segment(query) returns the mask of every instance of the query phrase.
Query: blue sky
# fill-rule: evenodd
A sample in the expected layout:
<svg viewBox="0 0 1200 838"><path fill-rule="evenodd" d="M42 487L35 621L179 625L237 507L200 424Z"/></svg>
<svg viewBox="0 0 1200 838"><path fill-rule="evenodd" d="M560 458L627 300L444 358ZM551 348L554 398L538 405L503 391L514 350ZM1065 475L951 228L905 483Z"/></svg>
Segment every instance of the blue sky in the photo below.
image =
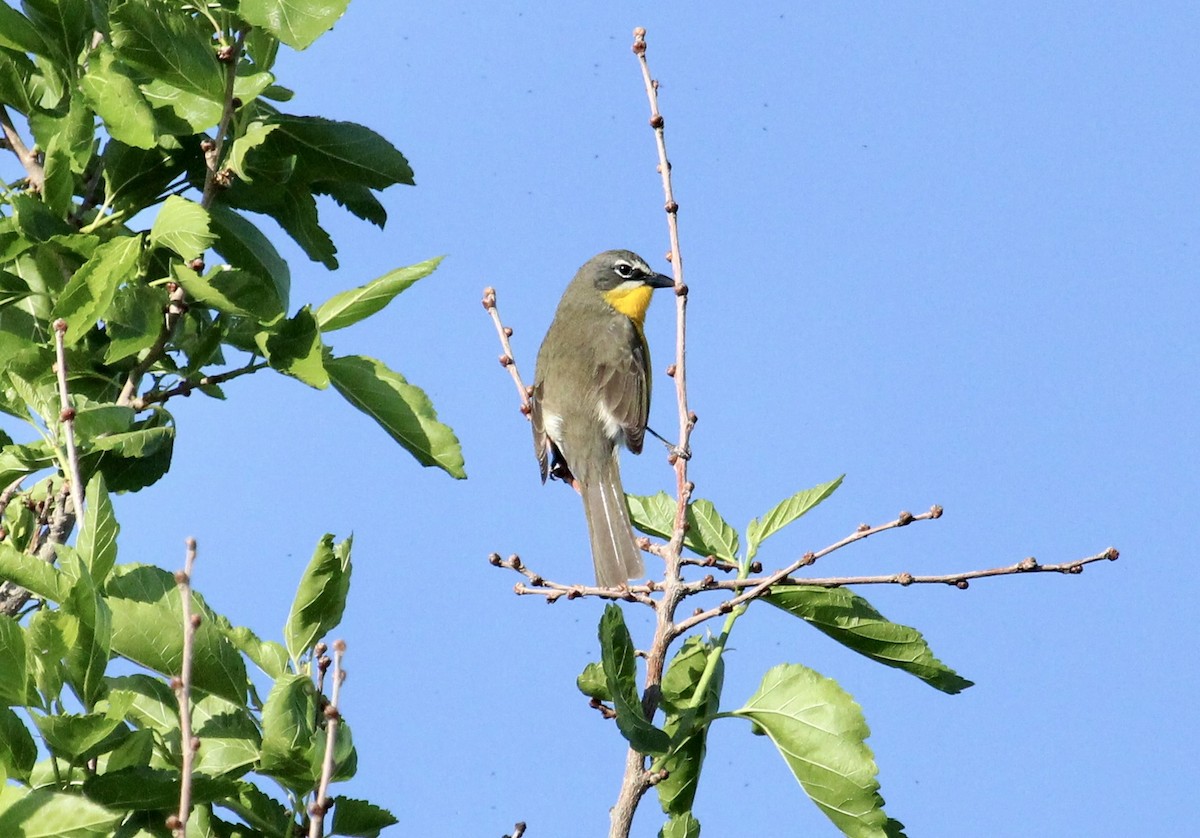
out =
<svg viewBox="0 0 1200 838"><path fill-rule="evenodd" d="M1195 94L1200 11L1187 3L791 4L610 4L566 13L560 4L395 4L357 0L332 34L279 64L280 82L299 91L290 110L367 123L408 155L419 185L384 194L391 221L383 233L326 208L343 269L331 275L290 247L294 305L321 300L396 267L446 253L444 265L373 321L334 335L337 352L375 354L425 388L464 444L468 482L423 469L336 395L267 374L230 383L226 404L195 397L175 407L180 431L172 473L150 491L120 499L121 560L180 565L185 535L200 540L196 583L218 609L266 636L279 636L296 581L321 533L355 534L344 706L359 745L359 777L344 791L391 807L412 835L499 835L525 819L531 836L603 834L623 769L623 742L574 689L575 676L596 654L597 601L544 603L511 595L516 575L487 566L488 552L517 553L551 579L591 579L579 500L557 486L544 488L479 293L494 284L526 376L561 290L580 263L604 248L630 247L664 271L667 241L653 140L629 32L645 25L666 119L691 299L689 352L696 489L738 527L793 492L846 473L843 488L759 555L770 568L902 510L944 505L944 519L884 535L822 561L820 574L957 571L1013 563L1028 555L1059 563L1118 546L1122 561L1091 566L1082 575L984 579L966 591L919 586L862 591L887 617L922 629L938 656L978 685L955 698L857 657L786 615L756 607L739 623L727 662L725 709L740 706L772 664L799 661L839 680L865 709L888 811L914 836L1171 835L1195 802L1198 669L1186 638L1197 589L1190 521L1200 500L1196 312L1200 305L1200 115ZM696 811L708 835L836 833L802 794L770 744L732 719L715 726ZM676 426L666 367L674 344L672 300L663 294L646 323L657 375L652 425ZM623 460L626 489L649 494L674 484L660 450ZM657 834L657 803L646 800L634 834ZM628 612L636 640L649 641L644 614Z"/></svg>

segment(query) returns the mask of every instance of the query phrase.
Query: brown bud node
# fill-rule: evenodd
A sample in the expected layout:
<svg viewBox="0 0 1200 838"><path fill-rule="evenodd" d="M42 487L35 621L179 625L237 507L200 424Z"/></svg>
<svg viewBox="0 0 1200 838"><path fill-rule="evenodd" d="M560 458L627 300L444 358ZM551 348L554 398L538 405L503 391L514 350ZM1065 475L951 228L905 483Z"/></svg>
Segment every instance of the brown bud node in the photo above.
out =
<svg viewBox="0 0 1200 838"><path fill-rule="evenodd" d="M201 746L201 742L200 737L194 736L190 739L189 744L193 752L198 751Z"/></svg>
<svg viewBox="0 0 1200 838"><path fill-rule="evenodd" d="M206 153L214 151L216 147L215 141L205 137L200 144L201 150Z"/></svg>
<svg viewBox="0 0 1200 838"><path fill-rule="evenodd" d="M346 649L346 643L343 639L339 639L335 640L333 646L335 652L341 653L345 653Z"/></svg>
<svg viewBox="0 0 1200 838"><path fill-rule="evenodd" d="M326 719L340 719L341 717L337 708L332 705L327 705L322 712Z"/></svg>
<svg viewBox="0 0 1200 838"><path fill-rule="evenodd" d="M677 371L677 367L675 363L672 363L667 366L666 371L667 376L671 377L675 376Z"/></svg>
<svg viewBox="0 0 1200 838"><path fill-rule="evenodd" d="M182 679L177 676L173 676L170 681L170 685L173 691L178 691L182 689L183 685Z"/></svg>
<svg viewBox="0 0 1200 838"><path fill-rule="evenodd" d="M199 628L203 621L203 615L199 613L195 613L190 616L190 623L192 628L195 629Z"/></svg>
<svg viewBox="0 0 1200 838"><path fill-rule="evenodd" d="M930 515L931 519L937 519L941 517L943 513L943 508L939 505L933 505L930 510Z"/></svg>
<svg viewBox="0 0 1200 838"><path fill-rule="evenodd" d="M502 561L501 556L497 553L493 552L488 555L487 559L490 565L498 567L501 566Z"/></svg>
<svg viewBox="0 0 1200 838"><path fill-rule="evenodd" d="M1017 569L1022 572L1034 570L1038 568L1038 561L1030 555L1017 564Z"/></svg>
<svg viewBox="0 0 1200 838"><path fill-rule="evenodd" d="M646 48L646 44L642 41L635 41L631 48L635 55L644 55Z"/></svg>
<svg viewBox="0 0 1200 838"><path fill-rule="evenodd" d="M235 57L235 46L226 44L218 48L217 53L217 59L223 63L229 63L233 61Z"/></svg>
<svg viewBox="0 0 1200 838"><path fill-rule="evenodd" d="M1077 575L1083 572L1083 564L1076 564L1071 566L1067 570L1068 574Z"/></svg>
<svg viewBox="0 0 1200 838"><path fill-rule="evenodd" d="M535 574L530 580L530 584L535 587L544 587L544 579L542 576Z"/></svg>
<svg viewBox="0 0 1200 838"><path fill-rule="evenodd" d="M188 267L195 272L200 273L204 271L205 267L205 261L201 258L197 257L189 262Z"/></svg>
<svg viewBox="0 0 1200 838"><path fill-rule="evenodd" d="M674 259L674 255L672 251L669 251L665 253L665 258L667 262L673 263Z"/></svg>
<svg viewBox="0 0 1200 838"><path fill-rule="evenodd" d="M902 586L907 586L913 584L914 580L913 575L907 572L902 572L897 577L897 582Z"/></svg>
<svg viewBox="0 0 1200 838"><path fill-rule="evenodd" d="M681 297L687 296L689 290L687 284L680 284L675 287L675 292L676 296Z"/></svg>
<svg viewBox="0 0 1200 838"><path fill-rule="evenodd" d="M954 583L957 588L961 590L965 590L969 588L969 581L966 579L959 579Z"/></svg>
<svg viewBox="0 0 1200 838"><path fill-rule="evenodd" d="M727 601L721 603L718 607L719 612L723 614L728 614L733 610L733 606Z"/></svg>
<svg viewBox="0 0 1200 838"><path fill-rule="evenodd" d="M509 355L501 354L498 359L500 364L505 367L512 366L513 360Z"/></svg>
<svg viewBox="0 0 1200 838"><path fill-rule="evenodd" d="M913 521L913 517L911 513L907 511L901 511L898 516L897 521L899 526L905 526L909 524Z"/></svg>
<svg viewBox="0 0 1200 838"><path fill-rule="evenodd" d="M633 30L633 34L635 38L643 39L646 35L646 28L639 26Z"/></svg>
<svg viewBox="0 0 1200 838"><path fill-rule="evenodd" d="M176 584L183 585L189 581L189 575L183 570L179 570L175 572L174 577Z"/></svg>
<svg viewBox="0 0 1200 838"><path fill-rule="evenodd" d="M666 202L664 207L666 212L673 214L678 212L679 206L677 202L673 200Z"/></svg>
<svg viewBox="0 0 1200 838"><path fill-rule="evenodd" d="M319 641L314 647L314 653L319 657L324 656L328 650L328 645L323 641Z"/></svg>
<svg viewBox="0 0 1200 838"><path fill-rule="evenodd" d="M1109 548L1106 552L1105 556L1108 560L1113 561L1118 560L1120 553L1116 548Z"/></svg>
<svg viewBox="0 0 1200 838"><path fill-rule="evenodd" d="M509 558L509 563L511 567L515 570L520 570L523 566L522 561L518 554L512 554Z"/></svg>
<svg viewBox="0 0 1200 838"><path fill-rule="evenodd" d="M513 328L505 326L503 329L504 336L510 338L514 335Z"/></svg>
<svg viewBox="0 0 1200 838"><path fill-rule="evenodd" d="M650 119L650 124L652 128L659 129L664 126L664 119L661 114L654 114Z"/></svg>
<svg viewBox="0 0 1200 838"><path fill-rule="evenodd" d="M68 327L67 321L62 318L58 318L53 322L53 327L56 332L65 333Z"/></svg>
<svg viewBox="0 0 1200 838"><path fill-rule="evenodd" d="M584 594L576 588L573 588L567 592L566 595L569 600L573 600L579 598Z"/></svg>
<svg viewBox="0 0 1200 838"><path fill-rule="evenodd" d="M60 413L60 420L64 422L74 421L76 414L74 407L69 407L63 409Z"/></svg>
<svg viewBox="0 0 1200 838"><path fill-rule="evenodd" d="M183 825L183 823L177 814L171 813L165 820L165 825L168 830L175 831L181 829Z"/></svg>
<svg viewBox="0 0 1200 838"><path fill-rule="evenodd" d="M762 563L756 560L751 563L751 573L757 574L762 572L763 568Z"/></svg>

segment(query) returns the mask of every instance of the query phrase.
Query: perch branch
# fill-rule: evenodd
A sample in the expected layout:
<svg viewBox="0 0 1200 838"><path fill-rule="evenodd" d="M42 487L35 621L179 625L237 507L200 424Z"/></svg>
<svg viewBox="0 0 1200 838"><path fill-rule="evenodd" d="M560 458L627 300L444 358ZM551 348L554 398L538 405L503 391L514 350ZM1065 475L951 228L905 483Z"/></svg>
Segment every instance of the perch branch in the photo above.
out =
<svg viewBox="0 0 1200 838"><path fill-rule="evenodd" d="M194 651L194 635L202 620L201 614L192 612L191 580L198 545L193 537L186 540L186 555L184 569L176 573L175 578L181 595L183 640L181 671L179 677L171 680L179 706L181 742L181 786L178 812L168 819L168 825L176 838L183 838L187 832L187 824L191 808L192 777L195 755L200 746L199 738L193 736L191 713L192 665Z"/></svg>
<svg viewBox="0 0 1200 838"><path fill-rule="evenodd" d="M40 193L44 187L45 177L44 168L36 153L25 145L16 129L6 108L0 104L0 127L3 131L7 146L12 150L27 173L28 185L31 191Z"/></svg>
<svg viewBox="0 0 1200 838"><path fill-rule="evenodd" d="M504 353L499 358L500 364L508 369L517 389L521 404L521 412L528 417L530 410L529 404L530 390L526 387L518 370L510 341L513 332L512 328L503 325L496 303L496 292L494 288L486 287L483 293L482 304L489 314L495 326Z"/></svg>
<svg viewBox="0 0 1200 838"><path fill-rule="evenodd" d="M309 838L319 838L323 833L324 816L330 807L328 788L333 776L336 739L340 715L338 707L341 686L345 679L345 672L342 668L342 661L346 647L345 641L339 639L334 642L333 675L330 702L324 709L324 714L327 720L326 735L326 745L322 765L322 772L315 798L310 807Z"/></svg>

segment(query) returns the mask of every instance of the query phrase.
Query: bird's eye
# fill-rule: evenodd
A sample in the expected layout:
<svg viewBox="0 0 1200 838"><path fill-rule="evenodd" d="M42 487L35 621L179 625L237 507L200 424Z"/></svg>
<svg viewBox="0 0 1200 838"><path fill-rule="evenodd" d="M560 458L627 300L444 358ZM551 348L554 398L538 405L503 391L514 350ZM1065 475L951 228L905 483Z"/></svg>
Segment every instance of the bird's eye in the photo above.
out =
<svg viewBox="0 0 1200 838"><path fill-rule="evenodd" d="M615 264L614 268L617 274L621 277L627 279L633 276L634 270L630 264L625 262L619 262Z"/></svg>

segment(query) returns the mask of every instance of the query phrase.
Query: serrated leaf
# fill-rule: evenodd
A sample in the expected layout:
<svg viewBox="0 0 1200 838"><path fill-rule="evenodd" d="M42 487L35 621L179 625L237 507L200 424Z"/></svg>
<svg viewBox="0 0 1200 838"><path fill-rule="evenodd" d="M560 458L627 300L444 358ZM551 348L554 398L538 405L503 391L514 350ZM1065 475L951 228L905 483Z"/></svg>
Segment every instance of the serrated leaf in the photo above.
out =
<svg viewBox="0 0 1200 838"><path fill-rule="evenodd" d="M275 35L280 41L297 50L305 49L332 27L345 11L349 0L242 0L238 10L246 21Z"/></svg>
<svg viewBox="0 0 1200 838"><path fill-rule="evenodd" d="M455 478L465 479L462 452L458 439L449 427L440 422L429 398L420 388L410 384L399 374L375 359L363 356L327 357L325 367L335 388L353 405L372 418L396 441L425 466L439 467Z"/></svg>
<svg viewBox="0 0 1200 838"><path fill-rule="evenodd" d="M366 801L339 796L334 799L334 807L330 835L350 836L352 838L376 838L384 828L398 823L396 817L389 811Z"/></svg>
<svg viewBox="0 0 1200 838"><path fill-rule="evenodd" d="M195 770L209 776L239 776L247 772L257 761L260 755L261 737L254 720L246 709L213 695L204 695L194 702L192 723L195 735L201 738L203 746L196 756Z"/></svg>
<svg viewBox="0 0 1200 838"><path fill-rule="evenodd" d="M620 607L611 603L606 606L599 625L602 666L615 707L617 727L633 748L641 753L655 755L666 754L671 744L667 734L645 718L637 687L637 669L635 651Z"/></svg>
<svg viewBox="0 0 1200 838"><path fill-rule="evenodd" d="M135 766L92 776L83 783L82 790L87 798L110 809L130 811L168 809L179 806L180 779L178 771L153 768L146 766ZM207 776L197 772L191 778L191 800L198 805L222 799L236 790L235 781Z"/></svg>
<svg viewBox="0 0 1200 838"><path fill-rule="evenodd" d="M117 551L116 539L120 530L102 473L96 473L89 482L85 493L87 513L76 543L76 548L97 584L101 586L115 562Z"/></svg>
<svg viewBox="0 0 1200 838"><path fill-rule="evenodd" d="M240 214L220 204L215 204L210 210L210 225L217 238L212 248L236 268L248 271L270 280L283 309L287 311L290 291L290 273L287 265L268 238L251 222Z"/></svg>
<svg viewBox="0 0 1200 838"><path fill-rule="evenodd" d="M57 551L63 577L70 580L69 594L62 602L62 611L76 621L75 639L69 646L66 662L68 681L86 708L90 709L104 693L104 676L110 656L112 641L112 614L105 599L101 594L89 570L76 551L60 545Z"/></svg>
<svg viewBox="0 0 1200 838"><path fill-rule="evenodd" d="M58 700L66 676L64 659L69 651L63 625L72 620L60 610L41 609L31 617L26 629L27 651L27 670L32 674L35 686L46 702Z"/></svg>
<svg viewBox="0 0 1200 838"><path fill-rule="evenodd" d="M176 264L172 272L178 282L196 303L207 306L221 313L247 318L264 325L270 325L281 319L284 314L283 305L269 279L247 272L222 266L209 271L206 275L200 276L185 266Z"/></svg>
<svg viewBox="0 0 1200 838"><path fill-rule="evenodd" d="M73 346L87 334L110 306L120 283L134 280L141 251L141 235L118 237L97 247L92 256L73 274L53 307L51 318L65 318L68 327L63 339L67 345Z"/></svg>
<svg viewBox="0 0 1200 838"><path fill-rule="evenodd" d="M102 712L79 714L60 713L53 715L31 714L44 741L51 752L73 764L82 764L96 755L112 750L127 732L123 718L133 703L127 694L117 693L109 699L107 708Z"/></svg>
<svg viewBox="0 0 1200 838"><path fill-rule="evenodd" d="M317 701L315 689L310 679L303 675L286 675L276 681L265 702L262 714L263 738L259 772L276 778L290 788L310 790L321 771L313 772L314 738L316 733Z"/></svg>
<svg viewBox="0 0 1200 838"><path fill-rule="evenodd" d="M88 104L103 121L110 136L130 146L146 149L153 148L157 142L156 122L153 111L138 85L116 58L114 53L107 43L101 42L89 57L87 73L79 80L80 88Z"/></svg>
<svg viewBox="0 0 1200 838"><path fill-rule="evenodd" d="M0 542L0 578L14 583L31 591L36 595L54 602L61 601L66 592L59 571L36 557L25 554L6 542Z"/></svg>
<svg viewBox="0 0 1200 838"><path fill-rule="evenodd" d="M116 5L110 13L111 41L120 59L154 77L215 102L220 102L224 95L225 75L212 44L212 29L203 18L179 13L166 4L127 2Z"/></svg>
<svg viewBox="0 0 1200 838"><path fill-rule="evenodd" d="M601 663L597 662L589 662L577 678L577 688L586 696L603 701L612 701L612 696L609 691L607 678Z"/></svg>
<svg viewBox="0 0 1200 838"><path fill-rule="evenodd" d="M271 138L271 143L285 153L298 155L306 172L313 173L310 182L348 181L375 189L382 189L395 184L413 185L413 173L406 159L390 142L373 130L359 124L314 117L279 114L270 120L279 127Z"/></svg>
<svg viewBox="0 0 1200 838"><path fill-rule="evenodd" d="M312 184L314 193L330 196L341 206L359 218L373 224L381 229L385 227L387 219L386 209L370 189L363 185L346 181L319 181Z"/></svg>
<svg viewBox="0 0 1200 838"><path fill-rule="evenodd" d="M179 721L177 700L169 685L163 680L141 673L128 676L112 677L107 679L111 694L119 692L130 696L131 704L126 714L126 718L141 729L153 731L169 741L173 737L178 742Z"/></svg>
<svg viewBox="0 0 1200 838"><path fill-rule="evenodd" d="M870 734L858 704L835 682L799 664L782 664L769 670L757 691L744 706L731 714L751 720L757 729L769 736L806 793L843 833L854 838L892 838L901 835L902 826L885 815L873 756L864 739Z"/></svg>
<svg viewBox="0 0 1200 838"><path fill-rule="evenodd" d="M226 159L226 165L237 177L246 182L253 182L253 173L245 165L246 155L265 141L270 134L278 126L265 124L261 121L254 121L247 126L240 136L236 137L230 146L229 153Z"/></svg>
<svg viewBox="0 0 1200 838"><path fill-rule="evenodd" d="M28 52L41 55L46 53L46 45L41 34L31 21L15 9L5 4L0 4L0 46L19 52Z"/></svg>
<svg viewBox="0 0 1200 838"><path fill-rule="evenodd" d="M163 314L167 301L166 292L161 288L152 288L142 284L126 285L118 290L105 316L105 333L110 341L104 355L104 363L112 365L152 347L163 328Z"/></svg>
<svg viewBox="0 0 1200 838"><path fill-rule="evenodd" d="M273 679L277 679L288 671L289 656L287 650L280 644L274 641L263 641L249 628L242 626L237 627L222 625L222 630L238 650L253 662L256 666Z"/></svg>
<svg viewBox="0 0 1200 838"><path fill-rule="evenodd" d="M8 776L24 783L28 781L33 767L37 759L37 747L32 735L20 718L9 707L1 707L0 712L0 767Z"/></svg>
<svg viewBox="0 0 1200 838"><path fill-rule="evenodd" d="M693 635L687 639L666 670L662 683L662 706L666 717L662 728L672 739L671 751L657 766L666 771L666 777L655 786L664 813L680 817L690 812L694 802L706 750L706 740L710 718L717 713L723 684L724 662L718 658L703 701L695 701L696 689L712 655L717 654L712 642Z"/></svg>
<svg viewBox="0 0 1200 838"><path fill-rule="evenodd" d="M325 534L321 539L302 577L284 629L287 648L292 660L298 662L319 640L340 623L344 610L349 587L352 568L350 559L352 536L334 546L332 534Z"/></svg>
<svg viewBox="0 0 1200 838"><path fill-rule="evenodd" d="M0 813L0 835L20 836L24 838L100 838L111 835L114 828L124 818L124 813L115 812L86 799L80 794L55 791L49 788L38 788L26 792Z"/></svg>
<svg viewBox="0 0 1200 838"><path fill-rule="evenodd" d="M216 235L210 231L208 212L197 203L177 195L170 195L161 207L150 230L149 240L151 247L164 247L173 251L185 260L189 261L201 256L215 240Z"/></svg>
<svg viewBox="0 0 1200 838"><path fill-rule="evenodd" d="M292 834L295 824L288 810L281 804L261 791L258 787L246 782L238 782L236 795L226 798L221 805L233 811L254 829L259 830L264 836L279 836Z"/></svg>
<svg viewBox="0 0 1200 838"><path fill-rule="evenodd" d="M65 217L71 208L74 191L74 172L72 171L70 150L67 145L67 138L59 133L51 138L44 155L44 181L42 189L42 199L53 214L59 217Z"/></svg>
<svg viewBox="0 0 1200 838"><path fill-rule="evenodd" d="M259 348L273 369L293 377L317 389L325 389L330 382L330 375L323 361L324 351L318 326L309 306L305 306L292 317L275 326L269 331L257 333L256 338Z"/></svg>
<svg viewBox="0 0 1200 838"><path fill-rule="evenodd" d="M734 562L740 545L737 531L723 520L712 503L704 499L698 499L689 504L686 519L690 525L684 537L684 546L703 557L712 556ZM661 491L654 495L646 496L627 494L626 499L633 525L639 530L649 535L670 539L673 533L678 502Z"/></svg>
<svg viewBox="0 0 1200 838"><path fill-rule="evenodd" d="M112 651L167 677L178 675L182 659L182 602L173 575L161 569L143 565L121 565L115 568L106 586L107 598L113 617ZM244 704L248 684L243 659L218 629L215 616L197 592L192 591L192 610L204 617L194 636L192 675L195 686L240 705Z"/></svg>
<svg viewBox="0 0 1200 838"><path fill-rule="evenodd" d="M662 828L659 833L659 838L699 838L701 834L700 823L691 813L687 812L679 815L673 815Z"/></svg>
<svg viewBox="0 0 1200 838"><path fill-rule="evenodd" d="M27 698L27 672L26 665L27 651L24 630L16 620L6 615L0 615L0 705L25 705Z"/></svg>
<svg viewBox="0 0 1200 838"><path fill-rule="evenodd" d="M921 633L914 628L889 621L864 598L847 589L806 586L781 586L773 589L763 599L779 608L800 618L845 646L871 659L914 675L934 688L949 694L956 694L974 684L963 678L936 658Z"/></svg>
<svg viewBox="0 0 1200 838"><path fill-rule="evenodd" d="M832 494L842 483L844 474L830 482L799 492L776 505L760 519L755 519L750 522L746 531L748 543L747 561L752 560L757 553L758 548L765 539L802 516Z"/></svg>
<svg viewBox="0 0 1200 838"><path fill-rule="evenodd" d="M322 332L330 332L356 323L380 311L400 293L422 278L432 273L445 257L437 257L411 266L395 269L364 285L338 294L328 300L317 309L315 317Z"/></svg>

